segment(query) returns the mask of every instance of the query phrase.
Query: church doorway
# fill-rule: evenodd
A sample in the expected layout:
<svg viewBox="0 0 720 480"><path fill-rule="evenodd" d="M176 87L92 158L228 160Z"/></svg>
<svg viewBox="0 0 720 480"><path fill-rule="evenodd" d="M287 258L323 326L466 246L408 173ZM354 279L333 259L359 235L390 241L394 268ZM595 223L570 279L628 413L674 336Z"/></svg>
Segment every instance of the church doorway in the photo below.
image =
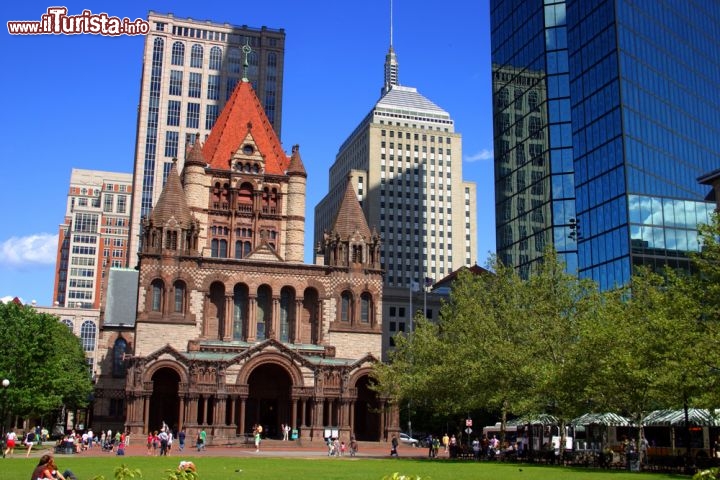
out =
<svg viewBox="0 0 720 480"><path fill-rule="evenodd" d="M179 418L179 404L178 389L180 378L177 372L170 368L161 368L154 373L152 377L153 385L153 391L150 400L149 416L147 428L152 431L159 430L164 422L173 429L177 429Z"/></svg>
<svg viewBox="0 0 720 480"><path fill-rule="evenodd" d="M275 364L270 363L260 365L253 370L248 379L249 392L248 397L244 431L251 432L253 425L258 424L263 426L263 436L269 438L281 438L280 424L292 423L291 415L292 415L290 398L292 383L291 377L284 368Z"/></svg>
<svg viewBox="0 0 720 480"><path fill-rule="evenodd" d="M364 375L356 381L357 397L354 413L354 434L358 440L367 441L377 441L381 439L380 422L382 413L377 395L370 387L370 379L368 375Z"/></svg>

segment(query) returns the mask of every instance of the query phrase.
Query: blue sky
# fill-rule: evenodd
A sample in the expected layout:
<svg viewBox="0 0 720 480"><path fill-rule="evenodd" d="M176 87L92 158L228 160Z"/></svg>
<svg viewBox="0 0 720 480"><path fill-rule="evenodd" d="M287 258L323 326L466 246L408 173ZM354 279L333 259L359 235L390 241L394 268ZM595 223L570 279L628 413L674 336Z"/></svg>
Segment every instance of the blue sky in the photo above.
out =
<svg viewBox="0 0 720 480"><path fill-rule="evenodd" d="M77 35L12 36L7 33L6 21L39 20L49 6L64 5L71 15L87 10L119 17L146 18L149 10L185 17L256 27L284 28L286 33L282 141L287 152L297 142L308 173L306 261L310 260L313 208L328 190L327 173L340 145L378 100L383 80L383 61L389 45L389 0L371 0L347 2L280 0L236 3L184 1L121 1L111 7L96 1L41 3L29 0L3 5L0 45L4 60L4 74L0 76L1 128L0 156L2 167L0 201L6 216L0 224L0 297L15 296L44 305L51 305L58 225L63 221L71 168L132 172L144 37ZM484 265L490 252L495 252L489 14L488 0L394 0L393 42L400 65L399 84L411 86L451 114L457 131L463 134L463 178L478 183L478 264Z"/></svg>

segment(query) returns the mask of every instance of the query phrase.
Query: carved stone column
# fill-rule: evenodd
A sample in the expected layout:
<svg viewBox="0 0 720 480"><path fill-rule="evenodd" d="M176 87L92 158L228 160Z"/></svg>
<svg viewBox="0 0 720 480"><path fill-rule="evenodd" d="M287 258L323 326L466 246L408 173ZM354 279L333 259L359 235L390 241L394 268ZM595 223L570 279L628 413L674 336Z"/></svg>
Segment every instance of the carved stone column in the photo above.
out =
<svg viewBox="0 0 720 480"><path fill-rule="evenodd" d="M270 330L266 336L267 339L272 338L279 341L280 339L280 298L273 295L271 303L271 313ZM268 327L266 325L266 330Z"/></svg>
<svg viewBox="0 0 720 480"><path fill-rule="evenodd" d="M233 337L233 309L234 303L232 294L226 294L225 299L225 311L224 320L223 335L222 340L226 342L232 341Z"/></svg>
<svg viewBox="0 0 720 480"><path fill-rule="evenodd" d="M296 299L295 304L295 308L292 328L292 335L291 342L296 344L301 343L301 324L303 299Z"/></svg>
<svg viewBox="0 0 720 480"><path fill-rule="evenodd" d="M226 404L227 395L223 394L217 394L215 397L213 412L213 426L225 426L225 422Z"/></svg>
<svg viewBox="0 0 720 480"><path fill-rule="evenodd" d="M257 304L257 298L253 295L248 295L248 309L247 342L252 343L256 341L257 329L257 320L256 316Z"/></svg>
<svg viewBox="0 0 720 480"><path fill-rule="evenodd" d="M297 412L298 399L293 397L291 400L291 419L290 424L291 428L297 428L298 425Z"/></svg>
<svg viewBox="0 0 720 480"><path fill-rule="evenodd" d="M238 427L239 425L239 430L241 434L246 433L245 431L245 427L246 421L245 423L246 409L246 400L248 400L244 397L240 397L240 413Z"/></svg>

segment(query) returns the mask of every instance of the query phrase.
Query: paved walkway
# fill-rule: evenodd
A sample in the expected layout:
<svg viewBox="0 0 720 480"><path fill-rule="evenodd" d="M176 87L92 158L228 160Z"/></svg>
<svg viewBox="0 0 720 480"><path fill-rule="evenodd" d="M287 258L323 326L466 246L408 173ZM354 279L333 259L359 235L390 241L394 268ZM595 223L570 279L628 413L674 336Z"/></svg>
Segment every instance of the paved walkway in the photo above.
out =
<svg viewBox="0 0 720 480"><path fill-rule="evenodd" d="M281 457L312 458L327 457L327 447L323 441L303 441L299 443L293 441L285 442L278 440L263 440L258 453L253 446L209 446L199 453L196 448L187 445L183 452L179 451L176 441L169 455L175 457L221 456L226 457ZM379 442L359 442L359 447L356 457L361 458L389 458L390 448L389 443ZM131 437L131 444L125 448L125 456L148 456L146 445ZM427 449L401 445L397 449L400 457L410 457L423 458L427 456ZM115 456L115 452L103 451L101 447L96 445L92 448L75 455L80 457L90 456L94 457ZM46 442L42 448L34 448L29 456L37 458L46 453L53 453L54 443ZM16 449L13 458L25 458L26 449ZM57 454L56 457L63 457L67 454ZM349 452L344 455L349 457ZM444 458L441 452L440 458Z"/></svg>

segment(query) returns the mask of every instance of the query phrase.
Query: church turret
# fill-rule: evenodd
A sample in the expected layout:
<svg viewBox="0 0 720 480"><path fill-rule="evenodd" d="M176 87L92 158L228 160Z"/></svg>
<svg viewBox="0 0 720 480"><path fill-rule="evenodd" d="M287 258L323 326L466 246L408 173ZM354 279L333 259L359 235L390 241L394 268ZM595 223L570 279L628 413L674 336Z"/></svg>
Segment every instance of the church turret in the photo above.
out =
<svg viewBox="0 0 720 480"><path fill-rule="evenodd" d="M307 175L299 151L299 145L293 145L290 162L287 172L288 178L287 211L286 260L290 262L303 262L304 258L305 213L306 197L306 183Z"/></svg>
<svg viewBox="0 0 720 480"><path fill-rule="evenodd" d="M143 219L143 244L141 252L145 254L180 255L197 255L199 227L198 223L191 213L177 170L177 160L174 160L165 185L158 201L148 217Z"/></svg>
<svg viewBox="0 0 720 480"><path fill-rule="evenodd" d="M337 267L374 269L380 269L380 248L381 244L380 237L375 230L371 231L367 224L366 220L349 176L348 178L345 193L331 230L325 233L322 247L325 253L325 259L326 265Z"/></svg>

